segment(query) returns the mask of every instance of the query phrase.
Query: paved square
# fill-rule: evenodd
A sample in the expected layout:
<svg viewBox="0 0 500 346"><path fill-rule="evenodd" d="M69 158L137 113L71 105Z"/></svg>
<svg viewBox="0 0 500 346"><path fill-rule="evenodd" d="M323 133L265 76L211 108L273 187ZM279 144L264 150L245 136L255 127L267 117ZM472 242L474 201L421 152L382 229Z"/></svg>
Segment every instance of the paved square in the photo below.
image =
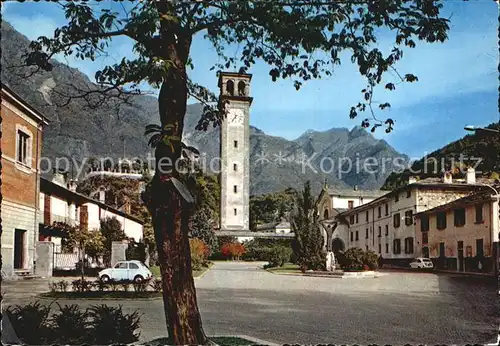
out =
<svg viewBox="0 0 500 346"><path fill-rule="evenodd" d="M312 344L325 343L366 344L370 343L385 344L439 344L491 343L495 341L500 320L495 280L446 274L420 273L390 273L378 278L347 279L289 276L272 274L258 268L259 263L245 262L218 262L207 274L196 282L199 303L205 329L208 335L223 334L244 334L277 343L291 343ZM108 304L121 304L127 310L139 309L143 315L141 325L141 341L147 341L164 335L165 327L162 300L150 301L124 301L118 302L102 301ZM36 284L32 281L22 281L2 287L7 294L4 304L26 302L26 296L36 291L47 291L47 283L40 280ZM85 307L101 301L62 301L59 303L78 303Z"/></svg>

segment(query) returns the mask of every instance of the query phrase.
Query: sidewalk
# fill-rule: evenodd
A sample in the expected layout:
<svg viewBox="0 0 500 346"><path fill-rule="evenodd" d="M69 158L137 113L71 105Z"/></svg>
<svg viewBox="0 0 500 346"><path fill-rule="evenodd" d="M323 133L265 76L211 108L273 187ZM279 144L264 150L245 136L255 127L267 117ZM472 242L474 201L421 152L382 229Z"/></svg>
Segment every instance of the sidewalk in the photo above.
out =
<svg viewBox="0 0 500 346"><path fill-rule="evenodd" d="M435 269L431 270L422 270L406 268L398 267L394 267L390 268L380 268L379 271L384 272L396 272L419 273L426 273L430 274L432 273L439 274L437 273L446 274L455 274L463 276L467 276L486 277L494 278L496 277L494 273L490 273L468 272L462 272L454 270Z"/></svg>

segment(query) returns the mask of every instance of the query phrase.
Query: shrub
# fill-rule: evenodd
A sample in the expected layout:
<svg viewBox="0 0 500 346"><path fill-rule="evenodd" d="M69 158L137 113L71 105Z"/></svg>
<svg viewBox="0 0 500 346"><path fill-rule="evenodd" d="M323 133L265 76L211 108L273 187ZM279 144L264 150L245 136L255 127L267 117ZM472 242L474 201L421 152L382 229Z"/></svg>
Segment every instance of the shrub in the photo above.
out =
<svg viewBox="0 0 500 346"><path fill-rule="evenodd" d="M160 279L155 279L151 284L152 289L153 287L154 292L158 292L162 291L162 280Z"/></svg>
<svg viewBox="0 0 500 346"><path fill-rule="evenodd" d="M378 267L378 263L379 255L374 252L369 250L365 252L364 253L362 258L363 264L364 266L368 267L369 270L376 270Z"/></svg>
<svg viewBox="0 0 500 346"><path fill-rule="evenodd" d="M111 291L118 291L118 288L121 284L121 282L115 280L111 280L108 282L109 288L110 286Z"/></svg>
<svg viewBox="0 0 500 346"><path fill-rule="evenodd" d="M73 344L73 345L85 343L88 336L88 313L85 311L81 311L78 305L65 305L63 308L58 302L59 311L52 315L51 321L52 323L52 328L55 329L52 334L54 338L53 343L69 344Z"/></svg>
<svg viewBox="0 0 500 346"><path fill-rule="evenodd" d="M124 314L121 306L117 307L112 307L105 305L97 305L89 308L88 313L91 319L90 325L91 333L91 339L88 343L99 345L105 345L115 343L127 344L135 342L139 340L139 334L138 330L140 325L140 316L137 311L136 311L131 314Z"/></svg>
<svg viewBox="0 0 500 346"><path fill-rule="evenodd" d="M190 246L191 257L192 269L195 270L201 270L203 266L206 266L207 260L210 253L209 247L201 240L197 238L193 238L189 240Z"/></svg>
<svg viewBox="0 0 500 346"><path fill-rule="evenodd" d="M136 283L134 281L133 286L135 292L144 292L146 291L149 284L149 282L147 281L144 281Z"/></svg>
<svg viewBox="0 0 500 346"><path fill-rule="evenodd" d="M108 284L101 281L101 280L97 280L93 282L93 287L99 291L101 292L108 288Z"/></svg>
<svg viewBox="0 0 500 346"><path fill-rule="evenodd" d="M51 333L48 319L50 310L50 306L43 306L38 301L24 306L17 305L15 306L9 306L5 311L11 323L16 334L22 342L29 345L40 344L46 344L50 343L50 337Z"/></svg>
<svg viewBox="0 0 500 346"><path fill-rule="evenodd" d="M69 285L69 283L65 280L60 280L60 281L49 283L49 288L51 292L66 292Z"/></svg>
<svg viewBox="0 0 500 346"><path fill-rule="evenodd" d="M123 282L122 281L121 286L123 290L123 291L128 292L130 287L130 283L128 282Z"/></svg>
<svg viewBox="0 0 500 346"><path fill-rule="evenodd" d="M245 254L246 250L243 244L242 244L238 242L230 242L232 243L227 243L222 246L221 249L222 254L227 258L229 258L239 260L242 255Z"/></svg>
<svg viewBox="0 0 500 346"><path fill-rule="evenodd" d="M59 290L58 286L56 282L52 282L54 283L49 283L49 290L52 292L58 292Z"/></svg>
<svg viewBox="0 0 500 346"><path fill-rule="evenodd" d="M289 248L282 246L273 246L268 253L269 257L268 256L269 265L272 267L282 267L285 263L289 261L291 256L292 252L291 248Z"/></svg>
<svg viewBox="0 0 500 346"><path fill-rule="evenodd" d="M72 290L76 292L88 292L92 290L93 284L91 281L78 279L79 280L76 280L72 281Z"/></svg>

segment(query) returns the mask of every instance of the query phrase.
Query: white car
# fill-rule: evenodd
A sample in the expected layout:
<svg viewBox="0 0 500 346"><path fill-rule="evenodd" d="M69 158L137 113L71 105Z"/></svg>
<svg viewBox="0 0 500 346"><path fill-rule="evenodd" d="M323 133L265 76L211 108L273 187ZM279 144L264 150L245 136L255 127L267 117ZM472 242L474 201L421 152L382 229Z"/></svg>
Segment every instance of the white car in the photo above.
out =
<svg viewBox="0 0 500 346"><path fill-rule="evenodd" d="M101 271L98 274L99 279L104 283L111 281L109 280L120 281L132 281L138 283L142 282L142 281L151 279L153 275L148 268L142 262L135 260L129 261L123 261L117 262L113 268L108 268Z"/></svg>
<svg viewBox="0 0 500 346"><path fill-rule="evenodd" d="M433 263L429 258L424 258L420 257L415 259L410 263L410 268L415 269L432 269L434 268Z"/></svg>

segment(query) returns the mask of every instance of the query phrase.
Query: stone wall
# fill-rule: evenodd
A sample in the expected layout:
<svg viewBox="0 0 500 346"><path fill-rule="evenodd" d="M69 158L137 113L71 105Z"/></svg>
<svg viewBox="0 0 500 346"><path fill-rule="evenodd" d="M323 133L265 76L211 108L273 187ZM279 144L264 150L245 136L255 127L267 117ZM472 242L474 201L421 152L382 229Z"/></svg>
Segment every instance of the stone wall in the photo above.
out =
<svg viewBox="0 0 500 346"><path fill-rule="evenodd" d="M51 277L53 273L54 246L53 242L47 241L40 241L36 243L36 268L35 275L42 277Z"/></svg>

